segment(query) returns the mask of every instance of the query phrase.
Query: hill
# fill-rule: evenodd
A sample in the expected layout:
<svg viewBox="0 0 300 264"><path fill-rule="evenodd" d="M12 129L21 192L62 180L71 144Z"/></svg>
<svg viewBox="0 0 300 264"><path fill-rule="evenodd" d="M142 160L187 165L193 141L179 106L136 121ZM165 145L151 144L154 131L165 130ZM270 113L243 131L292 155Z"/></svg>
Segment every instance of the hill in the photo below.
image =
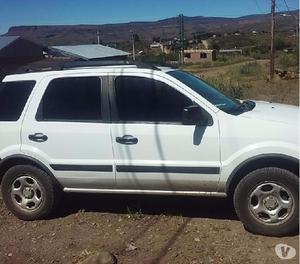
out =
<svg viewBox="0 0 300 264"><path fill-rule="evenodd" d="M113 42L117 43L122 42L127 42L130 38L130 29L140 36L138 37L144 41L152 41L153 37L173 38L178 36L178 18L175 17L152 22L134 22L114 24L92 25L48 25L19 26L11 27L5 35L16 35L21 36L45 45L60 45L87 44L96 43L97 35L97 31L100 31L101 40L105 43ZM244 33L255 31L270 31L270 14L262 14L260 15L252 15L235 18L213 17L205 17L201 16L193 17L185 17L185 30L187 38L191 38L192 34L201 32L206 33L217 33L215 34L232 33L237 31ZM282 13L276 13L276 30L283 31L295 30L297 23L294 16L298 16L299 10L296 11L286 12L284 17Z"/></svg>

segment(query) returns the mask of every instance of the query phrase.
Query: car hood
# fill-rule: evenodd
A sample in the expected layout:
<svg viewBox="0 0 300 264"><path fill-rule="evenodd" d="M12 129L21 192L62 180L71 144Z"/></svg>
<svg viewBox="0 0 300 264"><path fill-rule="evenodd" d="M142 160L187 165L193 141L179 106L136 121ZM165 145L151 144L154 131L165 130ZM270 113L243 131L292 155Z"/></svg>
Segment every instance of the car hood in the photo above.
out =
<svg viewBox="0 0 300 264"><path fill-rule="evenodd" d="M253 110L243 113L242 116L247 118L251 118L270 121L279 122L288 124L293 125L298 125L299 119L299 107L297 106L281 104L269 102L261 101L253 101L257 104L256 105Z"/></svg>

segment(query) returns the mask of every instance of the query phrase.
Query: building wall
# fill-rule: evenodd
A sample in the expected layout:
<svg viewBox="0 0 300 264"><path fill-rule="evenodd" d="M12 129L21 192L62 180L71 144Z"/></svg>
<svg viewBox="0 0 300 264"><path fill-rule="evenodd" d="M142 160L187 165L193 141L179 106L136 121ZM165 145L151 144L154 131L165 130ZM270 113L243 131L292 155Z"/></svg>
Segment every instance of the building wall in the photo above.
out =
<svg viewBox="0 0 300 264"><path fill-rule="evenodd" d="M7 46L0 50L0 81L5 75L14 73L17 69L31 62L41 60L43 57L43 47L39 45L29 41L22 39L17 39L16 41Z"/></svg>
<svg viewBox="0 0 300 264"><path fill-rule="evenodd" d="M188 50L184 51L185 56L184 57L184 62L187 63L193 63L206 62L210 62L216 60L216 51L214 50Z"/></svg>
<svg viewBox="0 0 300 264"><path fill-rule="evenodd" d="M16 41L5 47L1 50L0 51L0 59L2 60L6 59L7 60L16 60L28 58L30 59L34 58L35 59L42 59L43 57L43 47L39 45L29 41L22 39L17 39Z"/></svg>

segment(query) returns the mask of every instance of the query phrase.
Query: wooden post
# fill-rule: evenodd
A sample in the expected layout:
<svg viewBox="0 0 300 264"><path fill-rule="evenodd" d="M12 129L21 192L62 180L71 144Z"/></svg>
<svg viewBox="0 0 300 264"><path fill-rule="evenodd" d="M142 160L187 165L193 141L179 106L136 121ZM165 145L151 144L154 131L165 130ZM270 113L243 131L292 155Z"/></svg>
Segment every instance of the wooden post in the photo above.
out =
<svg viewBox="0 0 300 264"><path fill-rule="evenodd" d="M270 58L270 80L273 80L274 76L274 72L275 68L274 63L275 65L275 7L276 5L275 0L271 0L271 41Z"/></svg>

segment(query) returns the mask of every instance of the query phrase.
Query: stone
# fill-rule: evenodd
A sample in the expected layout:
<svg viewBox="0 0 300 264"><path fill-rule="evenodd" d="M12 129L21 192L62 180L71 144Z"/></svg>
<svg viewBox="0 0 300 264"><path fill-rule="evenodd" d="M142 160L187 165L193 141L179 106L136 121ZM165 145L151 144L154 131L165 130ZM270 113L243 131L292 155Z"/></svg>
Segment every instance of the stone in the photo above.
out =
<svg viewBox="0 0 300 264"><path fill-rule="evenodd" d="M132 243L128 245L126 249L126 251L132 251L137 250L137 247Z"/></svg>
<svg viewBox="0 0 300 264"><path fill-rule="evenodd" d="M105 251L99 251L101 252L96 252L96 253L91 255L81 262L79 263L82 264L117 264L117 260L115 256L109 252Z"/></svg>

